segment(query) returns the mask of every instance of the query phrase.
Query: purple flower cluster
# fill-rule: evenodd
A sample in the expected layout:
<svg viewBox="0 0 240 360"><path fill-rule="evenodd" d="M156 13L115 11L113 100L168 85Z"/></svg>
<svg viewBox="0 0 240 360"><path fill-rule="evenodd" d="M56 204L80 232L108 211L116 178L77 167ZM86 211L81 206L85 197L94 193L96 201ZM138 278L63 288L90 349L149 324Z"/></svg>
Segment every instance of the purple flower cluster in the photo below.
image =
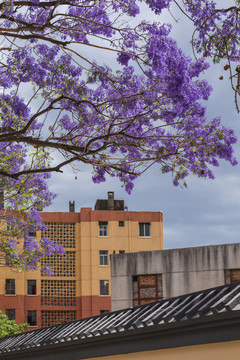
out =
<svg viewBox="0 0 240 360"><path fill-rule="evenodd" d="M161 14L162 10L169 7L172 0L150 0L146 2L152 11L153 10L155 14Z"/></svg>
<svg viewBox="0 0 240 360"><path fill-rule="evenodd" d="M174 185L184 184L186 177L191 173L204 178L213 178L213 167L219 165L219 159L223 159L236 166L233 150L236 138L232 130L222 126L220 119L207 120L204 102L209 98L212 89L205 80L199 80L208 65L203 57L194 61L182 51L170 36L171 25L136 20L141 8L137 0L104 1L75 0L56 2L45 2L42 7L39 0L19 2L7 0L0 7L0 35L13 40L3 40L4 51L0 62L0 115L1 189L4 193L6 213L3 217L9 228L3 232L1 250L13 259L11 264L23 269L36 269L42 256L63 253L63 249L45 237L39 242L29 234L45 229L38 210L50 205L55 196L48 189L49 171L60 171L63 164L74 162L88 164L93 168L93 182L98 183L105 181L107 175L118 177L130 195L134 180L151 165L157 163L162 173L172 173ZM199 35L193 46L206 57L213 55L215 60L226 57L232 61L239 59L239 37L238 4L229 10L218 10L214 1L189 0L184 3L184 8L192 17ZM158 15L173 2L169 0L145 0L147 5ZM109 55L109 64L116 61L116 71L101 63L101 55L103 51ZM92 50L97 61L91 58ZM54 166L60 157L59 166ZM131 26L132 17L135 24Z"/></svg>
<svg viewBox="0 0 240 360"><path fill-rule="evenodd" d="M8 260L8 265L21 271L32 270L40 270L40 259L44 256L51 256L55 254L62 254L66 251L60 245L47 238L43 238L38 241L36 237L36 232L40 230L45 230L46 228L36 210L33 210L24 216L17 212L10 211L5 215L4 220L6 224L6 230L1 230L1 242L0 247L2 252L5 253Z"/></svg>
<svg viewBox="0 0 240 360"><path fill-rule="evenodd" d="M202 52L204 57L212 57L215 63L223 59L230 61L239 61L240 54L239 43L240 30L239 21L239 3L233 1L232 4L226 4L227 8L218 8L218 2L211 0L195 0L185 2L185 11L189 13L194 22L198 36L194 38L194 45L198 52Z"/></svg>

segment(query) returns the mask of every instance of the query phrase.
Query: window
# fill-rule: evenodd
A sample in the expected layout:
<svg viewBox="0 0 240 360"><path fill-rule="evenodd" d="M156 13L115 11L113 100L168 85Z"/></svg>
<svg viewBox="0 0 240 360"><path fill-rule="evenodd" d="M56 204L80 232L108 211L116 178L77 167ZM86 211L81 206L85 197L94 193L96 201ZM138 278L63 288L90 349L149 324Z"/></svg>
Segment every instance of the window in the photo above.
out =
<svg viewBox="0 0 240 360"><path fill-rule="evenodd" d="M29 232L28 235L31 237L36 237L36 231L31 231L33 232Z"/></svg>
<svg viewBox="0 0 240 360"><path fill-rule="evenodd" d="M109 313L109 310L100 310L100 314Z"/></svg>
<svg viewBox="0 0 240 360"><path fill-rule="evenodd" d="M124 227L124 221L119 221L119 227Z"/></svg>
<svg viewBox="0 0 240 360"><path fill-rule="evenodd" d="M148 223L139 223L139 236L143 236L146 237L150 236L150 225L152 224Z"/></svg>
<svg viewBox="0 0 240 360"><path fill-rule="evenodd" d="M15 309L6 309L6 315L8 316L9 320L15 320Z"/></svg>
<svg viewBox="0 0 240 360"><path fill-rule="evenodd" d="M108 251L106 250L101 250L99 251L99 255L100 265L106 266L107 264L108 266Z"/></svg>
<svg viewBox="0 0 240 360"><path fill-rule="evenodd" d="M99 236L108 236L108 222L101 222L100 220L99 225Z"/></svg>
<svg viewBox="0 0 240 360"><path fill-rule="evenodd" d="M10 267L11 265L11 257L8 255L6 255L5 261L5 265Z"/></svg>
<svg viewBox="0 0 240 360"><path fill-rule="evenodd" d="M228 284L240 281L240 269L226 269L225 272L225 284Z"/></svg>
<svg viewBox="0 0 240 360"><path fill-rule="evenodd" d="M119 250L119 254L124 254L125 252L125 250Z"/></svg>
<svg viewBox="0 0 240 360"><path fill-rule="evenodd" d="M6 279L5 286L5 294L8 295L15 295L15 279Z"/></svg>
<svg viewBox="0 0 240 360"><path fill-rule="evenodd" d="M109 295L109 280L100 280L100 295Z"/></svg>
<svg viewBox="0 0 240 360"><path fill-rule="evenodd" d="M36 295L36 280L28 280L27 283L27 295Z"/></svg>
<svg viewBox="0 0 240 360"><path fill-rule="evenodd" d="M143 275L133 276L133 306L142 305L148 303L149 303L163 299L163 293L162 274L154 274L150 275Z"/></svg>
<svg viewBox="0 0 240 360"><path fill-rule="evenodd" d="M36 311L37 310L30 310L32 311L28 311L27 314L27 322L29 325L30 326L37 326Z"/></svg>

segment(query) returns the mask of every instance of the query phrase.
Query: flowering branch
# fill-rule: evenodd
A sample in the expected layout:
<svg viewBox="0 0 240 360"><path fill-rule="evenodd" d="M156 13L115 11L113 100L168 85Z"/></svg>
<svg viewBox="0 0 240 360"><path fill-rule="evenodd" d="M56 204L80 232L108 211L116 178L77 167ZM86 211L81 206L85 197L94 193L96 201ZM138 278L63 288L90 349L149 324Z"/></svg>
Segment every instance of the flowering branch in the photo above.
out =
<svg viewBox="0 0 240 360"><path fill-rule="evenodd" d="M200 177L214 178L213 167L219 165L219 160L224 159L233 165L237 163L233 153L233 146L236 142L236 137L231 129L223 126L219 118L207 119L204 103L210 97L211 89L206 80L200 80L200 75L209 66L203 58L194 61L184 54L170 35L171 25L137 20L140 12L139 2L134 0L102 0L20 1L6 0L0 4L0 88L0 149L1 155L0 180L1 188L4 193L6 210L14 216L3 215L2 221L7 223L13 234L2 232L0 251L12 257L13 262L24 269L37 267L37 262L43 254L52 254L53 250L61 253L62 249L44 239L37 248L35 240L28 236L30 229L41 230L43 225L36 209L43 208L53 202L54 196L48 189L47 182L52 172L62 172L63 167L69 164L88 164L93 170L92 180L97 183L105 181L107 174L118 177L123 183L127 192L131 194L134 179L151 166L157 163L162 173L172 173L174 185L185 184L189 173ZM230 63L239 59L239 28L238 23L239 3L222 10L217 9L216 4L208 0L184 1L181 5L178 0L174 1L194 23L196 30L193 45L196 52L202 52L204 57L213 57L215 62L225 58ZM163 9L170 7L171 0L144 1L156 15L160 15ZM25 238L22 252L18 252L17 240ZM235 92L239 94L239 80L234 87L235 73L232 81ZM134 16L136 20L134 26L129 25ZM237 24L231 33L232 24ZM16 218L16 212L22 215Z"/></svg>

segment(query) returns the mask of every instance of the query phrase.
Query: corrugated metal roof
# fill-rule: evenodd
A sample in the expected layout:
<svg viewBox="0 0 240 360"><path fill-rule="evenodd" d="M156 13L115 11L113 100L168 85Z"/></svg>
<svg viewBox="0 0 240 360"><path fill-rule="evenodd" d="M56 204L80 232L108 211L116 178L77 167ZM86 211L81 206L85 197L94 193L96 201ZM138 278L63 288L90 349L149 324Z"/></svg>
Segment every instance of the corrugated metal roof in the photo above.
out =
<svg viewBox="0 0 240 360"><path fill-rule="evenodd" d="M144 329L146 331L157 328L158 330L174 327L180 327L190 323L209 322L234 316L240 316L240 282L233 284L217 287L156 302L100 315L71 322L60 325L40 329L0 339L0 354L15 352L25 349L32 348L30 349L66 342L72 342L84 340L104 339L106 335L126 335L131 330L139 331Z"/></svg>

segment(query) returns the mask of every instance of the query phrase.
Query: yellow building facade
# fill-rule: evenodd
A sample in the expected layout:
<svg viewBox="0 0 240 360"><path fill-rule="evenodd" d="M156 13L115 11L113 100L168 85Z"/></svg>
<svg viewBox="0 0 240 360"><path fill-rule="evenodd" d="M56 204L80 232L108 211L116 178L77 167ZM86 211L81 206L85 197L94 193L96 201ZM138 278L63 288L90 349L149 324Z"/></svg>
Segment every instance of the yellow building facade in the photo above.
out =
<svg viewBox="0 0 240 360"><path fill-rule="evenodd" d="M10 318L15 318L17 323L27 322L33 327L44 327L95 315L105 312L111 311L110 254L117 253L153 250L159 250L163 248L163 228L161 212L134 212L124 210L124 203L120 200L114 200L114 194L109 191L107 200L98 200L93 211L91 208L81 208L79 213L70 207L71 212L42 212L42 218L49 229L36 237L45 236L62 245L65 249L65 254L47 257L42 260L42 265L53 267L54 277L44 276L38 271L31 271L23 273L18 273L6 267L1 270L0 279L0 309L7 313Z"/></svg>

